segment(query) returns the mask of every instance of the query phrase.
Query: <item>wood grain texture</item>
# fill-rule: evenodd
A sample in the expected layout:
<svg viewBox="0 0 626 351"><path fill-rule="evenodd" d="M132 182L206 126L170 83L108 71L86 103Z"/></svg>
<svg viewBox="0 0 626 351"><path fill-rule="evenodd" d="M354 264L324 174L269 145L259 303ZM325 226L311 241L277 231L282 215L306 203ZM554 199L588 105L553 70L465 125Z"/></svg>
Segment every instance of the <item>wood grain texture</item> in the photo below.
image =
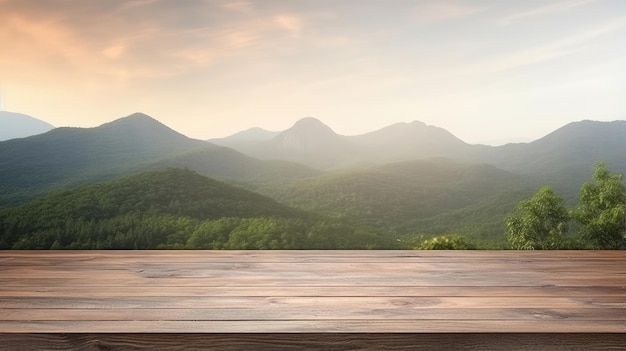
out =
<svg viewBox="0 0 626 351"><path fill-rule="evenodd" d="M428 349L487 350L495 349L524 350L626 349L626 255L624 251L0 251L0 349L28 350L51 349L66 350L185 349L276 349L385 350Z"/></svg>
<svg viewBox="0 0 626 351"><path fill-rule="evenodd" d="M0 334L0 344L5 351L38 351L53 350L64 351L77 350L92 351L161 350L165 351L184 350L218 350L222 351L249 350L279 350L289 351L293 350L362 351L449 350L464 351L580 351L584 350L613 351L626 349L626 334L507 334L503 333L493 334L401 334L397 333L387 334L319 334L313 333L295 334L134 334Z"/></svg>

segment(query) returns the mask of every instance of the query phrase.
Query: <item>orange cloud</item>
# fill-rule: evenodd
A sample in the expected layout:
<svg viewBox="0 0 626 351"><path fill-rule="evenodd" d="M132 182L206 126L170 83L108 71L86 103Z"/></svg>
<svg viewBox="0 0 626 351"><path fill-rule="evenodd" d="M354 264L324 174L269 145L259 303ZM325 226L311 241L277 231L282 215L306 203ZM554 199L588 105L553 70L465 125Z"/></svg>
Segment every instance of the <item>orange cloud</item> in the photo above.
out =
<svg viewBox="0 0 626 351"><path fill-rule="evenodd" d="M299 37L302 31L303 24L301 18L297 16L291 15L279 15L274 18L274 22L281 28L287 31L294 37Z"/></svg>
<svg viewBox="0 0 626 351"><path fill-rule="evenodd" d="M113 45L108 47L101 51L107 58L113 59L117 59L121 57L126 49L126 46L123 44L115 44Z"/></svg>

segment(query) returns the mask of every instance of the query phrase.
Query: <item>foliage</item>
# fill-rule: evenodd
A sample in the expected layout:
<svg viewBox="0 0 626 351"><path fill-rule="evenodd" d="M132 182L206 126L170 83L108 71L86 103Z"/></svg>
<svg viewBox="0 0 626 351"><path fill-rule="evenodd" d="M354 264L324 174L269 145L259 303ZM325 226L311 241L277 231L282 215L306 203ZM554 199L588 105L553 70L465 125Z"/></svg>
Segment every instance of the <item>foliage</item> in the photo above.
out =
<svg viewBox="0 0 626 351"><path fill-rule="evenodd" d="M205 142L188 138L172 130L149 117L141 114L135 114L95 128L56 128L50 132L26 138L0 142L0 206L13 205L31 200L57 190L91 182L101 181L136 172L144 165L169 156L206 146Z"/></svg>
<svg viewBox="0 0 626 351"><path fill-rule="evenodd" d="M510 246L515 249L560 249L562 242L564 233L567 229L567 224L569 216L566 208L562 205L563 201L553 190L550 186L544 186L534 195L529 199L521 201L516 207L515 211L506 217L505 221L507 228L507 236Z"/></svg>
<svg viewBox="0 0 626 351"><path fill-rule="evenodd" d="M265 187L282 187L294 181L318 175L319 172L300 164L288 161L272 160L261 160L250 157L228 148L214 145L208 143L205 147L168 157L148 165L146 169L159 169L171 167L191 169L203 175L226 182L239 184L250 190L257 191Z"/></svg>
<svg viewBox="0 0 626 351"><path fill-rule="evenodd" d="M580 235L592 248L603 249L626 249L626 191L622 181L622 175L611 173L606 167L605 163L601 162L596 165L591 182L584 183L580 190L578 207L573 212L573 216L580 225Z"/></svg>
<svg viewBox="0 0 626 351"><path fill-rule="evenodd" d="M423 250L462 250L475 249L474 245L470 243L462 236L454 234L446 235L434 237L423 241L416 249Z"/></svg>
<svg viewBox="0 0 626 351"><path fill-rule="evenodd" d="M281 200L298 208L289 207L263 195L207 178L187 169L172 169L142 173L102 183L95 183L45 197L17 206L0 209L0 249L374 249L450 249L503 248L505 237L500 234L506 229L509 246L518 249L535 249L624 248L624 222L625 196L621 176L609 173L603 163L597 166L592 182L582 185L579 206L572 214L578 221L573 228L580 230L580 237L564 237L569 217L561 199L548 185L529 198L520 202L503 224L502 218L522 198L531 193L518 188L520 180L511 174L487 166L461 165L441 160L396 163L367 170L336 173L310 179L292 187L286 186L272 193Z"/></svg>
<svg viewBox="0 0 626 351"><path fill-rule="evenodd" d="M389 241L366 227L348 221L315 216L284 206L269 198L204 177L192 171L180 169L169 169L164 171L143 173L117 180L84 186L73 191L57 194L16 207L0 210L0 249L253 249L317 249L396 248Z"/></svg>
<svg viewBox="0 0 626 351"><path fill-rule="evenodd" d="M474 239L480 237L485 242L500 242L503 229L502 218L521 198L519 187L525 187L525 181L510 173L485 165L464 165L441 159L403 162L362 170L336 172L305 180L268 194L282 202L294 207L336 218L350 218L385 233L398 236L417 232L432 235L454 232Z"/></svg>

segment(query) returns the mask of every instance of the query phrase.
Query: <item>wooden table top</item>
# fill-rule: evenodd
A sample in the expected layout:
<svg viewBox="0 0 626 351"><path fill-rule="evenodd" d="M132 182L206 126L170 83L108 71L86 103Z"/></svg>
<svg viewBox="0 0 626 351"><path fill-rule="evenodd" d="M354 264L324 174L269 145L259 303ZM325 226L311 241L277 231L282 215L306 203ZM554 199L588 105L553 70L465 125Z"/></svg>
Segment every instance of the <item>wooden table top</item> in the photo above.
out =
<svg viewBox="0 0 626 351"><path fill-rule="evenodd" d="M626 252L622 251L0 251L0 333L385 333L626 333Z"/></svg>

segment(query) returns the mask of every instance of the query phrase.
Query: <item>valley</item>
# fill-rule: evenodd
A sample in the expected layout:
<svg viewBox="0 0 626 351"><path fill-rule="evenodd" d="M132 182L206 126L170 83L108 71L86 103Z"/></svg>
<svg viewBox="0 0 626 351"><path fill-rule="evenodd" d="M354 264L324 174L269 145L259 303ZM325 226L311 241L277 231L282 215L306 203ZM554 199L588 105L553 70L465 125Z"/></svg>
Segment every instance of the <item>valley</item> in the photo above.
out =
<svg viewBox="0 0 626 351"><path fill-rule="evenodd" d="M499 147L467 144L445 130L419 122L401 123L358 136L341 136L315 118L305 117L283 132L271 132L255 128L224 138L206 141L188 138L145 114L136 113L93 128L55 128L46 133L0 141L0 249L413 249L434 236L458 235L478 249L507 249L504 219L520 201L532 195L541 185L551 185L571 207L576 203L581 184L589 180L595 163L603 160L613 172L626 173L626 121L603 122L585 121L571 123L531 143L507 144Z"/></svg>

